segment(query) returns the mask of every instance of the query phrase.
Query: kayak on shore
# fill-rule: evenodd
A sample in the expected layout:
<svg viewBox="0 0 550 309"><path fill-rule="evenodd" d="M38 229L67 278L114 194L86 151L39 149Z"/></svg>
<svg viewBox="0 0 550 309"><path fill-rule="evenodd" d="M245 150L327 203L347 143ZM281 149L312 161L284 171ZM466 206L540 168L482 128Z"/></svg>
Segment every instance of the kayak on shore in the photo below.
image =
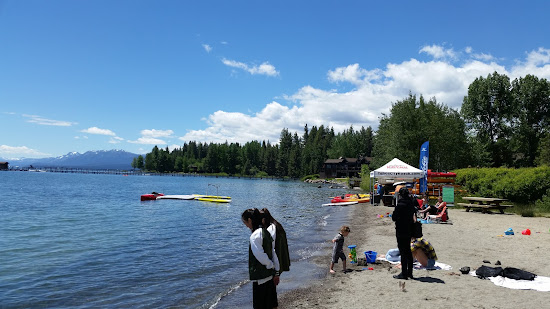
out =
<svg viewBox="0 0 550 309"><path fill-rule="evenodd" d="M366 203L370 202L370 195L368 194L345 194L341 196L337 196L333 198L332 197L331 203L353 202L362 203Z"/></svg>

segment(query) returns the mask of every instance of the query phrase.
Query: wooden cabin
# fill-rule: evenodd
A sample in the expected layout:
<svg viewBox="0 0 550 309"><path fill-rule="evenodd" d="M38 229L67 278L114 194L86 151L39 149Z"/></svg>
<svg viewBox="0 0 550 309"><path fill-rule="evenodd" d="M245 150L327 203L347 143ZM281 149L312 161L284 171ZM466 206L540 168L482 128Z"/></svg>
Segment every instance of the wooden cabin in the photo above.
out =
<svg viewBox="0 0 550 309"><path fill-rule="evenodd" d="M341 157L337 159L327 159L324 163L320 171L320 178L341 178L348 177L346 178L360 177L361 165L368 164L372 161L372 157L364 157L360 156L356 158L343 158Z"/></svg>

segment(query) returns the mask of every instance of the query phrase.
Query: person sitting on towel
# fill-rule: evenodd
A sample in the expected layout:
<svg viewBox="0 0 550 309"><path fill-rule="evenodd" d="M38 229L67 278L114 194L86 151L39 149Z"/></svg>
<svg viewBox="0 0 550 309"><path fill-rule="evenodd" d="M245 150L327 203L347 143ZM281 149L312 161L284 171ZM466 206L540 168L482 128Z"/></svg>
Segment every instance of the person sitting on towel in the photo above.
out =
<svg viewBox="0 0 550 309"><path fill-rule="evenodd" d="M425 207L418 211L420 219L421 218L426 219L428 215L436 215L438 210L438 209L435 205L431 205L427 204L422 206Z"/></svg>
<svg viewBox="0 0 550 309"><path fill-rule="evenodd" d="M417 260L420 264L428 269L435 269L435 261L437 260L437 256L435 251L433 247L430 242L425 239L421 237L417 238L411 237L411 249L413 256L413 258Z"/></svg>
<svg viewBox="0 0 550 309"><path fill-rule="evenodd" d="M436 214L438 215L444 210L445 206L447 206L446 202L443 202L442 196L440 196L438 197L438 201L435 205L436 209L437 209Z"/></svg>
<svg viewBox="0 0 550 309"><path fill-rule="evenodd" d="M443 210L446 205L446 202L443 202L442 197L443 196L438 196L438 201L435 205L431 206L431 205L426 208L419 211L420 217L424 218L425 219L429 215L437 215Z"/></svg>
<svg viewBox="0 0 550 309"><path fill-rule="evenodd" d="M429 205L427 196L424 194L421 199L417 199L419 204L418 211L423 210L429 208Z"/></svg>

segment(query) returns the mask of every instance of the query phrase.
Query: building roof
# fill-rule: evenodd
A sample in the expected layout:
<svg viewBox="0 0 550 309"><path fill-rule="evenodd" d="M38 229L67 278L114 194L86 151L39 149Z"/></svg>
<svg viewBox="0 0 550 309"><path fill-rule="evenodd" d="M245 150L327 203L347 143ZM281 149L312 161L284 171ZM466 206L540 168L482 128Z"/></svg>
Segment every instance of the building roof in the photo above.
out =
<svg viewBox="0 0 550 309"><path fill-rule="evenodd" d="M355 163L359 160L364 160L368 162L370 162L372 161L372 157L368 157L350 158L343 158L341 157L337 159L328 159L323 163L328 164L336 164L346 162L351 163Z"/></svg>
<svg viewBox="0 0 550 309"><path fill-rule="evenodd" d="M345 159L341 158L337 159L328 159L323 163L330 164L341 163L345 161Z"/></svg>

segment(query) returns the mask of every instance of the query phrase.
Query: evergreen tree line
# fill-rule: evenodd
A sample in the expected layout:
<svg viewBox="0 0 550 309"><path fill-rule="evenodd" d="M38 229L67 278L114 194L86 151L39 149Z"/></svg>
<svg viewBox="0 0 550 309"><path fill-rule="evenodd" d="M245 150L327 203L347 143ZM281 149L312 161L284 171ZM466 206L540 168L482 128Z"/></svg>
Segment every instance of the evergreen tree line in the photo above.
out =
<svg viewBox="0 0 550 309"><path fill-rule="evenodd" d="M374 133L371 127L356 130L352 127L337 134L323 125L309 129L306 124L302 136L283 128L278 144L273 145L268 142L251 141L243 145L236 143L211 144L191 142L171 151L154 147L151 153L135 159L131 166L157 172L196 172L299 177L319 173L324 161L329 158L366 156L374 158L369 170L377 168L396 157L414 166L418 166L421 145L426 141L430 142L429 169L444 171L471 166L488 167L529 167L550 164L550 82L530 75L510 81L508 77L495 72L485 77L479 77L470 84L460 111L437 102L436 98L426 99L412 94L400 101L393 103L389 113L381 116L378 130Z"/></svg>
<svg viewBox="0 0 550 309"><path fill-rule="evenodd" d="M301 136L296 132L292 133L286 128L282 130L278 144L272 144L268 141L251 141L242 145L238 143L203 143L192 141L171 151L167 147L163 149L156 146L144 157L140 155L133 160L132 167L157 172L193 172L219 174L290 177L297 178L307 175L318 174L325 160L329 157L346 157L371 156L373 145L373 132L371 127L356 130L352 127L335 135L333 128L328 129L322 125L318 127L314 126L309 130L307 123Z"/></svg>

